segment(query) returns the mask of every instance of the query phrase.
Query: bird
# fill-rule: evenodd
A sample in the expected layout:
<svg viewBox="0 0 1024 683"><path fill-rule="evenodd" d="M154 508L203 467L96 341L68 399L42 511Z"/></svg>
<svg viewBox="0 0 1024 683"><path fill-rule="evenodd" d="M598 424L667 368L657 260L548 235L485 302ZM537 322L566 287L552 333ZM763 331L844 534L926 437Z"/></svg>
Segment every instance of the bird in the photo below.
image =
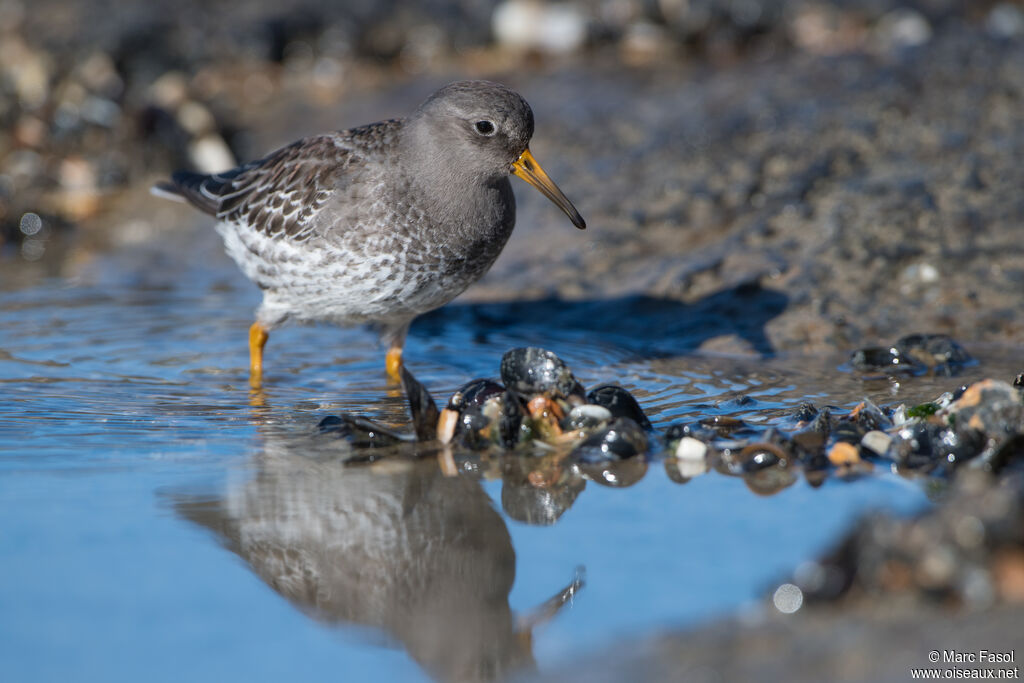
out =
<svg viewBox="0 0 1024 683"><path fill-rule="evenodd" d="M452 82L433 93L409 116L304 138L239 167L212 175L180 170L151 188L154 195L185 202L214 217L227 253L264 294L249 331L250 387L260 389L263 381L263 351L271 331L286 323L325 321L342 325L367 324L376 328L387 347L385 369L390 380L399 382L403 348L410 324L417 316L445 305L486 273L499 255L514 229L517 210L509 175L524 179L560 208L578 229L586 229L585 220L535 159L528 147L534 131L533 111L522 96L506 86L487 80Z"/></svg>

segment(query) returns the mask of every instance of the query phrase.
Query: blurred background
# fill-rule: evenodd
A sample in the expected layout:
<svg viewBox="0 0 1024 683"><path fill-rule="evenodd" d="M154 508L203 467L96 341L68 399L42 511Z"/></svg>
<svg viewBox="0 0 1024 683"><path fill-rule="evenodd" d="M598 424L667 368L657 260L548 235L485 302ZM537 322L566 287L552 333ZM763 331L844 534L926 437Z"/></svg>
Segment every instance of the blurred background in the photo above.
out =
<svg viewBox="0 0 1024 683"><path fill-rule="evenodd" d="M546 244L514 238L494 275L469 293L471 298L616 295L634 291L691 302L731 287L784 289L789 302L767 328L767 348L821 350L878 340L914 326L992 342L1019 339L1018 304L1024 281L1017 231L1024 222L1021 103L1024 86L1024 6L1017 2L938 0L636 0L407 2L403 1L193 2L2 0L0 4L0 256L10 277L61 274L97 249L143 243L196 216L152 200L143 189L178 167L214 172L260 156L300 136L406 114L436 86L461 77L487 77L519 88L533 105L539 122L534 151L592 225L584 248L531 193L520 192L520 234L541 225ZM766 345L731 337L706 341L710 349L746 353Z"/></svg>

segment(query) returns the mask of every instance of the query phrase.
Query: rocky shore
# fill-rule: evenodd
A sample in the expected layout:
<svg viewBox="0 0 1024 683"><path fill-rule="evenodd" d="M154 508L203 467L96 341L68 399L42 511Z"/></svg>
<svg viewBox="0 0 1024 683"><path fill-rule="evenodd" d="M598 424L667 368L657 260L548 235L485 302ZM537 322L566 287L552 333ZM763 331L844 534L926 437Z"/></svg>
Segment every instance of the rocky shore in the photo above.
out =
<svg viewBox="0 0 1024 683"><path fill-rule="evenodd" d="M555 217L535 198L522 195L519 231L492 274L468 295L477 300L544 297L591 299L637 292L692 304L726 293L719 305L747 312L735 292L764 292L782 298L781 311L764 324L761 349L736 333L694 342L706 350L736 352L841 350L916 331L943 332L965 341L1020 342L1024 261L1020 110L1024 92L1024 11L1015 3L665 2L444 4L434 7L400 3L304 4L286 14L264 2L223 10L203 4L44 3L39 13L13 0L2 4L0 110L0 229L5 261L36 261L69 234L100 241L128 225L153 240L183 219L179 214L156 214L141 192L152 180L180 167L216 170L308 133L409 111L433 85L459 77L484 76L506 81L528 95L540 121L534 149L593 226L585 238L554 228ZM522 42L504 25L523 8L563 14L560 49Z"/></svg>

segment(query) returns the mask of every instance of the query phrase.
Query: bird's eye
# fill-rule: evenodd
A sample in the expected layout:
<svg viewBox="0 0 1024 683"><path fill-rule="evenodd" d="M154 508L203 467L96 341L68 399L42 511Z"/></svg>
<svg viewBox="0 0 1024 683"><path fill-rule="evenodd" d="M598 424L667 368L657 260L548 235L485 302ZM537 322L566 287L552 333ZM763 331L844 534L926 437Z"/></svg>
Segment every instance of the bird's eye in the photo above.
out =
<svg viewBox="0 0 1024 683"><path fill-rule="evenodd" d="M495 133L496 129L493 123L487 120L480 120L475 123L474 126L476 130L480 135L487 136L491 136Z"/></svg>

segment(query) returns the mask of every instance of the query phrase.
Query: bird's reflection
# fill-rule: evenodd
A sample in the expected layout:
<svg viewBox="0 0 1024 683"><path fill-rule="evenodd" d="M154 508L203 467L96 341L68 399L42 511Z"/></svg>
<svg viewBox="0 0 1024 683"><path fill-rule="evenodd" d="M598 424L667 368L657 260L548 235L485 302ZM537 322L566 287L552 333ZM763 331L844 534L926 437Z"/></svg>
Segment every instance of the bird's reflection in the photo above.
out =
<svg viewBox="0 0 1024 683"><path fill-rule="evenodd" d="M443 476L435 460L390 459L371 465L354 466L279 446L262 454L253 478L229 487L221 497L175 496L174 507L182 516L215 532L225 546L245 560L259 577L303 612L322 622L375 627L399 642L430 675L439 680L491 680L532 665L530 621L515 617L507 601L515 575L515 554L507 527L478 481L468 476ZM565 602L580 585L579 580L546 604L547 611L553 615L552 603Z"/></svg>

